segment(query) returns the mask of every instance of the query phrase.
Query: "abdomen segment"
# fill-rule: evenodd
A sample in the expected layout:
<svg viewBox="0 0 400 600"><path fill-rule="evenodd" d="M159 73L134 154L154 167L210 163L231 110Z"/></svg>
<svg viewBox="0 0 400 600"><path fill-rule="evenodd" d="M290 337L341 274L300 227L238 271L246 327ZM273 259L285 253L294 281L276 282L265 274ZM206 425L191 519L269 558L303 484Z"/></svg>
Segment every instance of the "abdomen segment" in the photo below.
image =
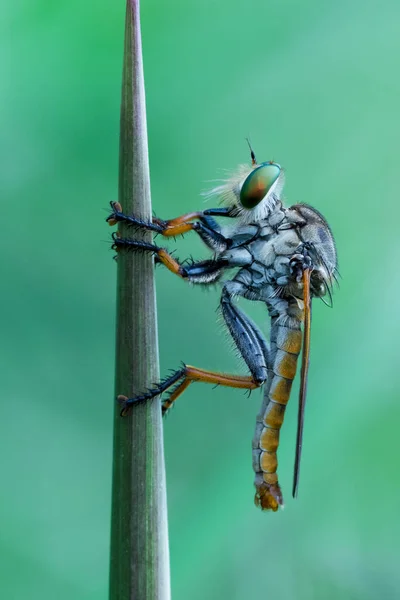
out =
<svg viewBox="0 0 400 600"><path fill-rule="evenodd" d="M301 350L302 336L299 322L297 327L293 327L293 319L290 327L274 324L271 330L271 344L272 364L265 390L264 400L261 412L257 419L256 431L253 442L253 466L256 474L255 481L256 492L255 497L255 503L263 510L277 510L279 505L283 505L283 498L277 475L277 450L279 443L279 433L283 422L286 405L289 399L292 383L296 373L297 359Z"/></svg>

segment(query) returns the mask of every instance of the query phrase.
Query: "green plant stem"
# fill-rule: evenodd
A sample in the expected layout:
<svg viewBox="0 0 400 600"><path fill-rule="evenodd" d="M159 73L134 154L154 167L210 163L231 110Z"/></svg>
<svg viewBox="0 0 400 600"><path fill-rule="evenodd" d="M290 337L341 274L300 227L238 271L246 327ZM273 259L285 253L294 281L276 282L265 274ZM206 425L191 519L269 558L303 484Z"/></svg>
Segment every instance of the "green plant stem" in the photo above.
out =
<svg viewBox="0 0 400 600"><path fill-rule="evenodd" d="M168 533L162 420L159 400L134 407L131 416L121 419L117 405L114 418L114 439L110 579L110 600L168 600L170 596ZM159 378L156 309L152 256L121 251L118 256L116 356L116 394L132 395L147 388ZM125 212L151 220L151 206L145 98L139 11L139 0L127 0L120 130L119 200ZM124 225L120 225L121 235L127 235ZM150 235L146 232L144 239L151 241Z"/></svg>

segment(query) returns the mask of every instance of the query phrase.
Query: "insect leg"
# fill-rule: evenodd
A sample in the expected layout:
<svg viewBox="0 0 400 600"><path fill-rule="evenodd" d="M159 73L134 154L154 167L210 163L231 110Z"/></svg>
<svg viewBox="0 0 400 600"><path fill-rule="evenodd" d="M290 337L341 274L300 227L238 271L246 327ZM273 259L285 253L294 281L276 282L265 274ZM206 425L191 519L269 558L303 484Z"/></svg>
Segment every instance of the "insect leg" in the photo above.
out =
<svg viewBox="0 0 400 600"><path fill-rule="evenodd" d="M166 414L173 404L178 397L185 391L192 381L192 380L186 378L174 388L167 398L162 402L162 416L166 415Z"/></svg>
<svg viewBox="0 0 400 600"><path fill-rule="evenodd" d="M261 386L266 380L268 375L267 367L268 359L268 345L261 332L255 324L238 308L234 306L229 288L234 283L235 285L235 292L237 295L239 288L236 282L227 282L224 287L221 299L221 308L224 319L230 333L242 358L243 358L251 373L254 380Z"/></svg>
<svg viewBox="0 0 400 600"><path fill-rule="evenodd" d="M222 274L224 269L247 265L251 263L252 258L250 254L246 249L240 248L234 248L221 254L215 259L198 262L194 262L189 265L185 265L188 280L193 283L208 284L217 281Z"/></svg>
<svg viewBox="0 0 400 600"><path fill-rule="evenodd" d="M169 254L167 250L147 242L128 239L119 237L118 232L114 232L112 236L113 240L112 248L118 252L121 248L132 251L147 252L151 253L156 256L157 261L162 263L173 273L181 277L188 277L185 268Z"/></svg>
<svg viewBox="0 0 400 600"><path fill-rule="evenodd" d="M220 227L211 215L233 217L231 209L209 209L205 211L192 212L170 220L164 221L154 217L151 223L133 216L126 215L123 213L121 205L117 202L110 202L112 211L107 220L111 227L119 222L123 222L134 227L153 231L166 237L172 237L186 233L191 230L196 231L206 244L212 249L219 252L228 249L233 242L223 236Z"/></svg>
<svg viewBox="0 0 400 600"><path fill-rule="evenodd" d="M224 269L230 266L229 262L224 259L218 258L216 259L206 260L198 262L194 262L191 264L184 267L186 275L183 275L192 283L202 284L207 285L216 282L221 276Z"/></svg>
<svg viewBox="0 0 400 600"><path fill-rule="evenodd" d="M211 249L216 252L222 252L230 248L233 244L233 240L224 236L221 232L218 224L213 219L202 216L200 221L193 223L193 230L196 231L204 243Z"/></svg>
<svg viewBox="0 0 400 600"><path fill-rule="evenodd" d="M136 403L141 403L151 399L161 394L182 379L185 380L185 366L177 371L173 372L171 376L163 380L151 389L144 393L131 398L121 395L117 396L117 401L122 405L120 416L127 416L131 407Z"/></svg>
<svg viewBox="0 0 400 600"><path fill-rule="evenodd" d="M233 242L232 238L228 238L222 234L220 226L212 216L221 216L233 218L237 215L231 208L216 208L214 209L206 209L199 217L199 221L193 224L193 228L198 234L207 246L216 252L222 252L231 248Z"/></svg>
<svg viewBox="0 0 400 600"><path fill-rule="evenodd" d="M157 233L162 233L164 229L160 221L156 219L152 222L148 222L136 217L127 215L123 213L122 207L119 202L110 202L111 210L110 214L106 220L110 226L113 226L120 222L126 223L128 225L135 227L153 231Z"/></svg>
<svg viewBox="0 0 400 600"><path fill-rule="evenodd" d="M169 270L173 273L193 283L207 284L215 282L222 274L223 269L230 266L230 262L225 259L218 259L201 261L183 265L179 262L165 249L151 243L119 237L118 233L114 232L112 236L114 242L112 248L118 252L122 247L127 250L152 253L155 257L157 262L161 263Z"/></svg>
<svg viewBox="0 0 400 600"><path fill-rule="evenodd" d="M176 371L171 376L143 394L128 398L122 395L118 396L117 401L122 405L121 416L126 416L133 405L153 398L159 395L178 382L178 384L172 392L169 398L165 400L162 406L164 415L179 395L193 382L201 382L242 389L252 390L262 385L255 380L253 376L246 376L234 375L210 371L198 368L188 365L183 365L182 369Z"/></svg>

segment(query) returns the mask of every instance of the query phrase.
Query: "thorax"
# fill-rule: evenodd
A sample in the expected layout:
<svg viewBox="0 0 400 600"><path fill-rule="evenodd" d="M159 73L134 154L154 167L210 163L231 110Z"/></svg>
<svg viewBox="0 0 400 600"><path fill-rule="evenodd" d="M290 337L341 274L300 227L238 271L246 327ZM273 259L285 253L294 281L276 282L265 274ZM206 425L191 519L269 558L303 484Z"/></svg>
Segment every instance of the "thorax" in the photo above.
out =
<svg viewBox="0 0 400 600"><path fill-rule="evenodd" d="M287 219L286 210L280 206L268 217L256 224L251 224L244 226L239 226L232 237L235 246L245 248L251 256L251 264L246 268L253 287L261 287L267 284L283 285L287 280L290 274L289 262L291 257L302 243L295 225Z"/></svg>

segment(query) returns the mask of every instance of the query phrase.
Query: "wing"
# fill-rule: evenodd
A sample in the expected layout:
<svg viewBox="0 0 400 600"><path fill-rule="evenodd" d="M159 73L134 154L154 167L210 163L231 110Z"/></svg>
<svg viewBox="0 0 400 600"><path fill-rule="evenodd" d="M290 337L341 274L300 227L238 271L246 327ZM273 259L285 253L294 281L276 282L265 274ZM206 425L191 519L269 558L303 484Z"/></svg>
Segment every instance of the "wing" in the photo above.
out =
<svg viewBox="0 0 400 600"><path fill-rule="evenodd" d="M302 446L304 415L306 399L310 349L311 315L310 281L311 273L311 269L305 269L303 273L304 305L303 351L302 352L301 378L300 384L299 403L297 428L296 449L294 471L293 486L292 493L293 497L297 497L299 483L300 465Z"/></svg>

